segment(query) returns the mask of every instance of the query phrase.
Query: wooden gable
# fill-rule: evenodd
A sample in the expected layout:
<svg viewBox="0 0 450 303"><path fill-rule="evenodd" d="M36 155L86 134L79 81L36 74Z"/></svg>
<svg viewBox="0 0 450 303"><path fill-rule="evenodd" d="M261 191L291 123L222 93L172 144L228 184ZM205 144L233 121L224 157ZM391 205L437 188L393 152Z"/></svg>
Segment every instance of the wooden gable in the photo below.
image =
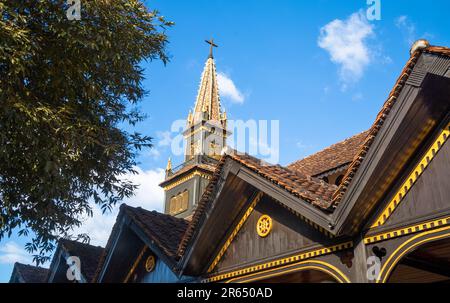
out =
<svg viewBox="0 0 450 303"><path fill-rule="evenodd" d="M236 269L278 258L288 256L297 252L320 246L320 247L329 245L332 241L327 235L310 225L268 196L264 196L253 210L234 238L215 268L212 272L222 272ZM258 236L257 227L258 220L264 215L268 215L272 220L272 228L269 234L265 237Z"/></svg>
<svg viewBox="0 0 450 303"><path fill-rule="evenodd" d="M390 228L409 225L426 221L427 220L450 215L450 189L448 185L448 180L450 180L450 146L447 141L450 131L447 125L439 134L426 148L424 152L407 168L401 183L396 184L393 189L383 207L382 211L377 214L375 221L372 225L372 228L390 229Z"/></svg>

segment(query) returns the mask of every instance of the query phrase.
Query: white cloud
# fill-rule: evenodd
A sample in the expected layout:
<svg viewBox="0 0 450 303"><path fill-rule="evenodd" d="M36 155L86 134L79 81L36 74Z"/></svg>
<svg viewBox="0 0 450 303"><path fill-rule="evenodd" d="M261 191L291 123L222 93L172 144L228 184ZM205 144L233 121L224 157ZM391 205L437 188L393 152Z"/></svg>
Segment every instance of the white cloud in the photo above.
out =
<svg viewBox="0 0 450 303"><path fill-rule="evenodd" d="M32 256L27 252L26 252L24 248L13 241L9 241L0 247L0 264L13 264L16 262L18 262L26 264L31 264L32 262Z"/></svg>
<svg viewBox="0 0 450 303"><path fill-rule="evenodd" d="M241 104L244 102L245 98L243 94L239 91L231 78L230 78L225 74L221 72L219 72L217 76L218 83L219 89L221 96L226 97L228 97L233 103L237 103Z"/></svg>
<svg viewBox="0 0 450 303"><path fill-rule="evenodd" d="M157 185L164 180L165 171L162 169L149 170L145 171L137 167L138 175L126 175L124 178L136 184L140 185L134 196L128 199L126 199L122 202L130 206L137 207L141 207L147 210L163 211L164 195L164 190ZM103 214L99 206L95 205L93 207L93 217L86 217L82 226L73 231L74 235L84 233L88 234L91 240L89 244L96 245L105 246L119 211L120 205L116 205L112 211Z"/></svg>
<svg viewBox="0 0 450 303"><path fill-rule="evenodd" d="M399 17L395 20L395 25L399 28L403 35L406 41L410 46L413 44L417 37L416 32L416 28L415 26L408 17L404 15Z"/></svg>
<svg viewBox="0 0 450 303"><path fill-rule="evenodd" d="M340 76L344 89L349 84L357 81L362 77L364 70L371 61L371 55L366 40L374 34L374 27L368 22L364 13L361 11L353 14L345 20L337 19L327 24L321 28L320 35L318 41L318 45L329 53L332 61L340 66Z"/></svg>

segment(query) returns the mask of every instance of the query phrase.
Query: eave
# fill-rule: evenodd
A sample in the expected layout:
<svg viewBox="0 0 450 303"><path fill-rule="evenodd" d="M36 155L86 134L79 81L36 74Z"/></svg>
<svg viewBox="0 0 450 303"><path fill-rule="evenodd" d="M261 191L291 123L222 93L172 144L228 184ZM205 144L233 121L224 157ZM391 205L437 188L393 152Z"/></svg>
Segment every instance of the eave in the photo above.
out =
<svg viewBox="0 0 450 303"><path fill-rule="evenodd" d="M341 201L332 216L332 223L335 228L334 233L338 235L354 235L373 212L376 206L405 167L424 142L436 129L448 113L450 104L448 95L450 91L450 78L428 73L423 79L420 86L410 84L405 81L399 96L379 131Z"/></svg>

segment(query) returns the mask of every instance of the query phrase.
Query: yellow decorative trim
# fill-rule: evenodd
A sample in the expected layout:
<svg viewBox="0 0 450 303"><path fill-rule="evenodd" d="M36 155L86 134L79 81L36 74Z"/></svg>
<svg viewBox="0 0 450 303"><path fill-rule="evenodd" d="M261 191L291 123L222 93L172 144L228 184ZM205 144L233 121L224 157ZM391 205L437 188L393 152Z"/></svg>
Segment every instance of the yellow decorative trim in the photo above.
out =
<svg viewBox="0 0 450 303"><path fill-rule="evenodd" d="M268 236L273 227L273 222L270 216L266 215L262 215L258 220L256 227L258 235L263 238Z"/></svg>
<svg viewBox="0 0 450 303"><path fill-rule="evenodd" d="M247 283L260 280L265 279L276 276L284 275L291 272L295 272L307 270L311 269L321 271L327 273L335 279L340 283L350 283L350 279L341 271L337 268L329 263L317 260L307 260L288 265L282 267L271 269L257 273L252 274L238 278L235 278L227 281L224 283L232 283L238 279L247 278L264 273L268 273L276 270L279 272L260 276L256 278L251 279L247 279L237 282L240 283ZM304 264L308 264L309 265L299 268L290 268L292 267L302 265ZM319 264L325 267L321 267L313 264ZM332 270L338 273L340 276L336 275ZM279 269L287 269L280 272ZM324 266L330 268L330 271Z"/></svg>
<svg viewBox="0 0 450 303"><path fill-rule="evenodd" d="M353 247L353 241L349 241L343 243L328 247L320 248L312 251L306 252L288 257L249 267L245 268L235 271L211 277L204 280L204 282L216 282L222 280L236 277L242 275L259 271L290 263L304 260L324 255L343 250L349 248Z"/></svg>
<svg viewBox="0 0 450 303"><path fill-rule="evenodd" d="M370 244L386 240L392 238L400 237L406 235L422 231L431 229L450 224L450 217L443 218L431 221L425 222L410 226L401 228L394 230L375 235L366 237L364 239L364 244Z"/></svg>
<svg viewBox="0 0 450 303"><path fill-rule="evenodd" d="M167 191L174 188L179 185L195 177L195 176L199 176L208 180L210 180L212 176L205 173L201 171L197 170L180 179L175 182L164 187L162 188L166 191Z"/></svg>
<svg viewBox="0 0 450 303"><path fill-rule="evenodd" d="M390 256L385 263L381 269L377 279L375 283L386 283L392 270L398 263L403 256L413 250L418 246L432 241L450 237L450 235L448 232L444 234L427 238L417 242L412 245L405 250L401 253L397 255L398 252L407 245L417 239L421 237L440 232L445 231L450 231L450 226L446 226L441 228L421 233L409 239L400 245ZM394 262L389 262L394 259L395 258Z"/></svg>
<svg viewBox="0 0 450 303"><path fill-rule="evenodd" d="M370 228L375 228L383 225L401 202L408 192L437 154L447 140L450 134L450 122L445 129L443 129L439 136L428 150L419 163L400 187L389 203L375 222Z"/></svg>
<svg viewBox="0 0 450 303"><path fill-rule="evenodd" d="M147 257L145 264L145 269L148 273L152 272L155 268L156 264L156 259L154 255L151 255Z"/></svg>
<svg viewBox="0 0 450 303"><path fill-rule="evenodd" d="M218 263L231 243L250 215L254 209L256 205L261 199L263 196L263 192L259 192L255 197L251 203L249 207L227 240L221 249L208 269L207 273L211 272Z"/></svg>
<svg viewBox="0 0 450 303"><path fill-rule="evenodd" d="M127 275L125 279L124 278L124 283L127 283L137 267L139 263L143 257L143 256L147 250L147 246L144 246L144 247L139 254L137 258L133 264L133 265Z"/></svg>

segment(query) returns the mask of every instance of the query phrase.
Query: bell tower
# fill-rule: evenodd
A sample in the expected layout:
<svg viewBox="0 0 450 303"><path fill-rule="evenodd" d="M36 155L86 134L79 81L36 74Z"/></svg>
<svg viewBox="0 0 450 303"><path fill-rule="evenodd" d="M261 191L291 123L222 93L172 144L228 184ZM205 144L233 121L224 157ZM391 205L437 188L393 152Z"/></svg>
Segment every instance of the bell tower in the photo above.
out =
<svg viewBox="0 0 450 303"><path fill-rule="evenodd" d="M160 185L165 191L165 213L170 214L177 217L189 219L190 218L214 171L222 150L226 145L226 139L228 135L227 129L227 119L225 111L221 107L215 62L213 56L213 48L217 46L212 39L206 42L210 45L210 52L203 71L194 109L189 112L186 125L186 129L183 133L185 140L185 150L184 163L174 168L172 166L170 158L166 170L166 179Z"/></svg>

